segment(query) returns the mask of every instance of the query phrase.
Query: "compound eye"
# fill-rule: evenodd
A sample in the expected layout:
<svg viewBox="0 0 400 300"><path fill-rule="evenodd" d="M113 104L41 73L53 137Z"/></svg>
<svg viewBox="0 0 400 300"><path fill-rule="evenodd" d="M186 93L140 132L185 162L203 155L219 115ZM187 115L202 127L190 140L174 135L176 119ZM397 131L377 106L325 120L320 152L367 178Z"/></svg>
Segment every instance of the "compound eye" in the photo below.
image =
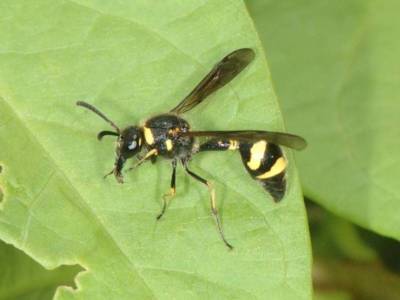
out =
<svg viewBox="0 0 400 300"><path fill-rule="evenodd" d="M128 146L128 149L131 150L135 149L137 147L137 143L134 139Z"/></svg>

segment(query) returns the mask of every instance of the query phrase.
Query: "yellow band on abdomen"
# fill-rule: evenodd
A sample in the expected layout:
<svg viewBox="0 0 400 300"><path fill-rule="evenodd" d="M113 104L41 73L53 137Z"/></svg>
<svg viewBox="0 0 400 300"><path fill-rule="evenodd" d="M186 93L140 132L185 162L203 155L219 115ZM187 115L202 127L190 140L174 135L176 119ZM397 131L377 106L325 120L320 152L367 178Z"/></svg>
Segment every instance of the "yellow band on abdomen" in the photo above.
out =
<svg viewBox="0 0 400 300"><path fill-rule="evenodd" d="M250 150L250 159L247 163L247 166L252 170L257 170L260 166L263 159L265 155L265 151L267 150L267 142L262 140L258 142L254 143Z"/></svg>
<svg viewBox="0 0 400 300"><path fill-rule="evenodd" d="M276 160L276 161L270 169L270 170L256 177L258 179L267 179L279 174L283 171L284 171L287 165L286 159L283 157L281 157Z"/></svg>

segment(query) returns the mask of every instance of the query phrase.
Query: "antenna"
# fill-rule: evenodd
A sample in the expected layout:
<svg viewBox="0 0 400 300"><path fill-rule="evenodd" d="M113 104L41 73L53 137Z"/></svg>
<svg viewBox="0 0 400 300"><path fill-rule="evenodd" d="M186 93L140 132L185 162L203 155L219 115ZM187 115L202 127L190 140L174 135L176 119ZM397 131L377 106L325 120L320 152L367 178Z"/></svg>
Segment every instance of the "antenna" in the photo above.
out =
<svg viewBox="0 0 400 300"><path fill-rule="evenodd" d="M117 133L120 134L120 130L118 126L101 112L96 108L92 105L83 101L78 101L77 100L76 105L81 106L95 113L99 116L104 120L109 123L112 127L116 129Z"/></svg>

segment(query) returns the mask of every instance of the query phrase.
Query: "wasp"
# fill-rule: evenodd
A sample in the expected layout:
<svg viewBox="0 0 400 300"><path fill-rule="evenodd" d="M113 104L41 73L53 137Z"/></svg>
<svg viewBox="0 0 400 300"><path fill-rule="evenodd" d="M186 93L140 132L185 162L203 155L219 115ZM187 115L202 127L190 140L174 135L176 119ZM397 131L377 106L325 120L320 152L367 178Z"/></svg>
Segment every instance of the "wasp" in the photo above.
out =
<svg viewBox="0 0 400 300"><path fill-rule="evenodd" d="M175 107L167 113L157 115L146 120L140 125L132 125L122 129L94 106L79 100L77 104L95 113L112 126L114 131L105 130L98 133L97 137L99 141L105 136L113 136L117 137L116 148L116 157L113 170L105 176L113 174L118 182L123 183L122 169L127 160L135 156L139 159L132 169L150 159L154 163L159 156L171 160L172 170L170 189L163 197L163 203L162 210L156 219L161 219L165 212L169 201L176 193L176 167L179 162L187 174L205 186L209 190L211 211L216 223L221 238L227 247L234 248L225 238L217 206L215 190L212 183L189 169L189 163L193 155L201 152L210 151L239 150L245 168L252 178L259 182L264 189L270 194L275 202L280 201L284 196L286 188L286 171L288 163L280 146L284 146L299 150L303 149L306 145L306 141L301 137L287 133L255 130L221 131L193 131L187 121L181 115L191 110L206 99L211 94L224 86L232 80L244 69L248 66L255 56L255 52L249 48L243 48L234 51L223 58L212 69L188 95Z"/></svg>

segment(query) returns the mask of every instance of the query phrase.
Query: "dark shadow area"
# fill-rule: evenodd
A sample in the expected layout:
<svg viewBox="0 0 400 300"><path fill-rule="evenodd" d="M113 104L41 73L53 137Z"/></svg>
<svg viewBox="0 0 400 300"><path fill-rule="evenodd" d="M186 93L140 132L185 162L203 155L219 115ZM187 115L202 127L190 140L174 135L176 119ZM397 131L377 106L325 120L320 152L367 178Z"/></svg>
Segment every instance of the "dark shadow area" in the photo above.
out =
<svg viewBox="0 0 400 300"><path fill-rule="evenodd" d="M373 233L332 214L321 207L310 201L306 201L312 245L314 262L313 267L313 283L316 295L325 296L335 294L345 295L343 299L362 300L392 300L399 299L400 291L400 242Z"/></svg>
<svg viewBox="0 0 400 300"><path fill-rule="evenodd" d="M376 234L361 227L357 227L360 236L367 245L375 250L379 255L380 260L385 266L387 268L391 271L400 275L400 242L394 239L381 236Z"/></svg>
<svg viewBox="0 0 400 300"><path fill-rule="evenodd" d="M0 240L0 299L15 300L22 300L39 299L43 300L52 299L58 286L69 286L76 290L74 279L77 274L85 269L77 265L71 266L62 266L52 270L47 270L40 265L22 251Z"/></svg>

